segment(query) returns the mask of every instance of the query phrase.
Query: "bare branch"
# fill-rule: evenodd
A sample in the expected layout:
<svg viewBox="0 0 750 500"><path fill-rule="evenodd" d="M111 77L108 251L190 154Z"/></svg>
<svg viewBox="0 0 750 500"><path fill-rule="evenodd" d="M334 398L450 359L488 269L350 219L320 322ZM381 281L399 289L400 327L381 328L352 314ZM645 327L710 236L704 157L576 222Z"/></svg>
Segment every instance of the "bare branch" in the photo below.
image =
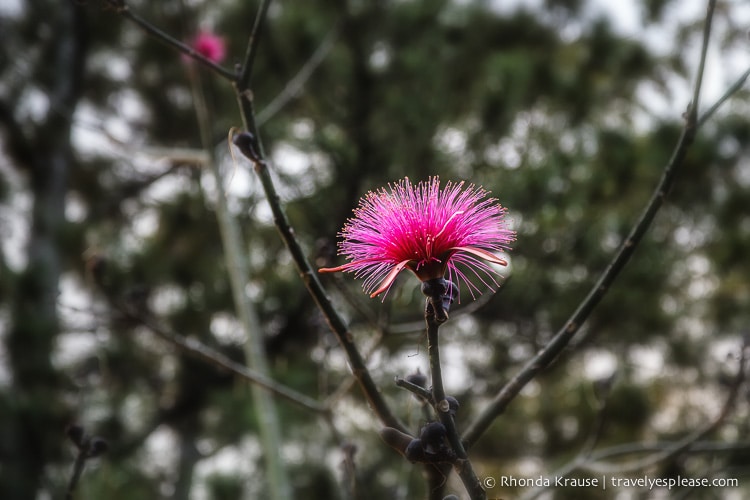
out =
<svg viewBox="0 0 750 500"><path fill-rule="evenodd" d="M76 487L84 470L87 460L98 457L107 451L108 445L105 440L97 436L90 436L86 435L83 427L76 425L70 425L66 432L71 442L75 445L78 450L65 496L65 500L73 500Z"/></svg>
<svg viewBox="0 0 750 500"><path fill-rule="evenodd" d="M696 452L712 452L733 450L735 443L730 444L702 443L701 440L716 430L724 423L736 404L739 393L746 377L746 370L748 345L744 342L741 351L738 370L731 383L727 397L718 414L710 421L697 430L675 442L646 444L640 443L617 446L593 452L587 447L573 459L554 472L548 477L566 477L578 470L584 470L596 474L622 474L647 469L652 466L669 460L687 451ZM640 459L635 459L628 462L603 462L605 459L623 455L635 454L653 452L653 454ZM522 500L530 500L538 497L547 488L538 488L528 492L522 496Z"/></svg>
<svg viewBox="0 0 750 500"><path fill-rule="evenodd" d="M299 242L283 208L262 149L262 144L258 135L252 100L252 93L249 87L255 55L257 50L258 38L270 0L265 0L259 9L253 32L249 41L241 76L235 84L235 89L243 120L247 132L236 135L233 142L253 164L273 214L274 222L293 260L303 282L347 356L352 372L373 410L384 425L406 432L406 428L392 412L371 376L363 358L353 340L353 336L343 320L334 307Z"/></svg>
<svg viewBox="0 0 750 500"><path fill-rule="evenodd" d="M271 0L263 0L257 13L246 51L245 58L237 83L238 87L245 89L250 88L255 59L259 45L260 39L267 15L268 10L270 6Z"/></svg>
<svg viewBox="0 0 750 500"><path fill-rule="evenodd" d="M398 377L395 380L395 384L399 387L403 388L411 392L418 397L422 398L428 402L432 405L436 404L435 403L432 392L420 386L410 382L408 380Z"/></svg>
<svg viewBox="0 0 750 500"><path fill-rule="evenodd" d="M738 370L729 389L729 393L719 413L710 421L700 428L655 454L640 460L636 460L626 463L619 463L613 464L589 461L579 467L597 473L622 473L645 469L651 466L668 460L678 455L688 449L696 442L704 438L719 428L730 414L736 403L740 388L745 380L747 346L743 344Z"/></svg>
<svg viewBox="0 0 750 500"><path fill-rule="evenodd" d="M298 406L319 414L325 413L325 408L320 403L309 397L277 382L242 364L235 361L195 339L185 337L159 324L153 319L146 316L127 304L116 304L117 308L125 317L145 326L160 338L167 341L186 353L204 361L222 370L232 373Z"/></svg>
<svg viewBox="0 0 750 500"><path fill-rule="evenodd" d="M370 404L384 425L398 429L405 433L405 427L392 413L371 376L362 356L355 344L352 335L344 321L335 309L317 275L311 266L287 218L277 193L267 166L264 161L255 161L255 170L258 175L273 213L275 223L285 244L290 252L303 282L325 318L332 331L336 336L347 357L353 373Z"/></svg>
<svg viewBox="0 0 750 500"><path fill-rule="evenodd" d="M249 39L244 62L241 68L239 77L235 83L235 89L242 118L245 129L252 135L252 147L261 158L264 156L262 144L255 116L254 105L254 99L251 87L251 83L255 60L259 44L261 32L265 23L267 13L271 0L263 0L257 13L252 32Z"/></svg>
<svg viewBox="0 0 750 500"><path fill-rule="evenodd" d="M620 272L624 268L656 216L673 184L676 174L683 163L689 148L693 143L697 128L697 110L704 66L715 0L710 0L705 22L699 68L694 87L693 100L688 109L684 126L680 137L670 159L664 168L661 178L643 212L609 264L588 294L564 325L543 349L523 366L521 370L503 387L484 411L473 421L464 434L464 441L471 447L531 379L552 363L568 344L594 309L605 295Z"/></svg>
<svg viewBox="0 0 750 500"><path fill-rule="evenodd" d="M223 67L204 56L188 45L181 42L131 11L125 0L106 0L109 4L118 14L132 22L149 35L176 49L180 52L196 60L227 80L234 81L237 79L237 75L233 72Z"/></svg>
<svg viewBox="0 0 750 500"><path fill-rule="evenodd" d="M707 111L702 114L698 120L697 125L699 127L703 125L726 101L742 88L750 76L750 68L744 72Z"/></svg>
<svg viewBox="0 0 750 500"><path fill-rule="evenodd" d="M449 294L450 286L440 287L434 285L424 288L430 282L423 282L423 291L428 297L425 310L425 320L427 328L428 346L428 351L432 383L432 401L436 414L447 432L447 439L456 457L454 468L461 479L471 500L483 500L487 498L486 493L473 468L455 425L454 416L444 390L439 350L439 326L448 319L447 312L442 305L444 297ZM428 294L426 290L432 288L432 293Z"/></svg>
<svg viewBox="0 0 750 500"><path fill-rule="evenodd" d="M229 283L238 317L247 335L244 348L247 365L262 375L268 376L270 369L261 333L260 321L255 306L244 288L251 279L247 259L245 255L246 243L243 239L239 223L230 211L224 186L224 182L211 140L212 111L204 96L200 78L191 72L191 81L196 114L203 146L209 156L208 167L214 178L216 191L215 202L217 220L222 243L224 259L228 270ZM291 499L293 494L287 465L281 454L282 442L281 424L274 400L254 385L251 392L254 410L259 423L259 435L263 444L266 469L266 478L272 498L279 500Z"/></svg>
<svg viewBox="0 0 750 500"><path fill-rule="evenodd" d="M257 125L260 126L282 109L288 102L298 95L317 67L323 62L333 46L338 36L338 30L335 26L329 32L308 60L290 81L285 86L277 96L257 114L256 119Z"/></svg>

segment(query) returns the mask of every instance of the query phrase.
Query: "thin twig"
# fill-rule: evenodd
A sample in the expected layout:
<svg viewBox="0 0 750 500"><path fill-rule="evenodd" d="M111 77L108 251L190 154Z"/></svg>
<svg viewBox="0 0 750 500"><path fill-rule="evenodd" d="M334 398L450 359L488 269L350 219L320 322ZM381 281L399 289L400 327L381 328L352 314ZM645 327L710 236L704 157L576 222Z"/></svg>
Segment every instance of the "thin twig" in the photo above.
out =
<svg viewBox="0 0 750 500"><path fill-rule="evenodd" d="M683 129L672 156L665 167L661 178L643 212L637 222L589 293L564 325L543 349L523 366L521 370L501 389L492 401L469 426L463 436L468 448L473 445L518 394L528 382L557 358L607 292L616 278L627 263L657 214L674 182L675 176L694 140L697 128L697 112L703 71L707 49L715 0L710 0L703 33L703 41L699 67L700 72L696 77L692 102L689 107Z"/></svg>
<svg viewBox="0 0 750 500"><path fill-rule="evenodd" d="M116 305L119 311L129 319L133 320L145 326L156 335L174 345L184 352L208 363L220 369L234 374L290 402L307 410L320 414L325 412L325 407L313 399L273 380L237 362L197 340L185 337L162 326L152 319L140 313L128 305Z"/></svg>
<svg viewBox="0 0 750 500"><path fill-rule="evenodd" d="M450 472L451 468L450 464L444 463L428 463L424 465L424 474L427 486L427 500L442 500L444 497L446 487L447 477Z"/></svg>
<svg viewBox="0 0 750 500"><path fill-rule="evenodd" d="M666 461L678 455L688 449L697 441L702 439L719 428L730 414L735 405L745 378L747 355L747 345L743 345L739 362L739 367L730 387L729 393L721 409L716 417L702 427L691 433L658 453L644 459L624 463L610 464L598 462L591 462L583 465L582 468L597 473L621 473L645 469L658 463Z"/></svg>
<svg viewBox="0 0 750 500"><path fill-rule="evenodd" d="M427 401L432 405L434 405L433 393L425 388L418 385L410 382L403 378L397 377L395 380L395 384L399 387L403 388L411 392L417 396Z"/></svg>
<svg viewBox="0 0 750 500"><path fill-rule="evenodd" d="M333 408L336 403L346 394L356 382L356 378L346 378L340 382L339 386L334 390L325 398L324 405L327 408ZM362 354L365 365L369 362L372 356L380 346L384 337L381 331L378 330L375 337L368 348L366 348Z"/></svg>
<svg viewBox="0 0 750 500"><path fill-rule="evenodd" d="M227 80L234 81L237 79L237 75L233 72L223 67L202 55L190 46L181 42L131 11L129 7L124 0L109 0L109 3L119 15L131 21L149 35L176 49L182 53L196 60Z"/></svg>
<svg viewBox="0 0 750 500"><path fill-rule="evenodd" d="M589 461L594 462L610 459L623 456L659 452L673 445L675 442L667 441L658 441L649 443L639 442L622 444L600 449L590 454ZM726 453L746 450L750 449L750 441L728 442L706 441L697 441L684 451L693 454Z"/></svg>
<svg viewBox="0 0 750 500"><path fill-rule="evenodd" d="M247 46L244 62L239 72L239 76L235 84L235 89L240 109L244 127L252 136L253 148L262 159L265 155L255 116L254 103L254 97L251 88L251 84L255 61L260 41L260 37L265 21L267 12L270 6L271 0L263 0L259 8Z"/></svg>
<svg viewBox="0 0 750 500"><path fill-rule="evenodd" d="M548 476L552 478L561 477L567 477L575 471L582 470L601 475L614 474L622 474L646 469L657 464L665 462L687 451L696 452L707 452L724 451L736 449L732 446L728 447L725 443L720 446L700 446L700 440L720 427L725 421L736 404L740 390L746 377L747 351L748 344L744 344L741 350L738 370L732 381L727 397L718 414L710 421L700 428L676 442L662 443L655 443L648 445L640 443L603 449L596 452L586 450ZM651 452L655 452L647 457L626 462L611 463L603 462L604 459L629 454ZM547 488L539 488L526 492L520 500L530 500L538 497ZM741 448L746 449L747 443Z"/></svg>
<svg viewBox="0 0 750 500"><path fill-rule="evenodd" d="M384 425L406 432L406 428L392 412L371 376L362 356L354 342L352 334L330 301L325 290L311 266L289 223L280 201L267 166L263 161L255 160L255 170L259 177L265 193L271 207L275 223L285 244L290 252L303 282L323 315L346 355L353 373L373 409Z"/></svg>
<svg viewBox="0 0 750 500"><path fill-rule="evenodd" d="M338 28L333 27L307 61L292 79L288 81L284 88L272 101L256 114L256 125L260 126L282 109L287 103L297 96L313 73L318 66L323 62L333 46L338 34Z"/></svg>
<svg viewBox="0 0 750 500"><path fill-rule="evenodd" d="M707 6L703 31L702 44L695 82L694 84L692 100L689 111L690 116L687 121L697 122L697 113L704 74L710 36L716 0L709 0Z"/></svg>
<svg viewBox="0 0 750 500"><path fill-rule="evenodd" d="M449 407L444 390L439 350L439 335L438 335L440 323L434 319L434 314L426 318L427 326L428 350L429 361L432 381L432 398L437 414L448 432L448 440L459 458L466 458L466 452L456 430L454 421L449 412Z"/></svg>
<svg viewBox="0 0 750 500"><path fill-rule="evenodd" d="M87 460L87 450L83 449L79 449L74 464L73 469L66 492L65 500L73 500L75 490L82 474Z"/></svg>
<svg viewBox="0 0 750 500"><path fill-rule="evenodd" d="M750 67L736 80L714 104L698 118L697 127L701 127L724 103L726 101L743 87L750 75Z"/></svg>
<svg viewBox="0 0 750 500"><path fill-rule="evenodd" d="M73 500L76 488L84 470L87 460L98 457L105 453L108 448L108 443L102 438L95 436L87 436L83 428L78 425L71 425L66 432L68 437L75 445L78 451L66 491L65 500Z"/></svg>
<svg viewBox="0 0 750 500"><path fill-rule="evenodd" d="M250 88L254 68L254 64L257 53L262 32L267 17L267 13L272 0L263 0L257 12L245 55L244 63L240 72L240 75L237 81L237 85L241 88L245 89Z"/></svg>

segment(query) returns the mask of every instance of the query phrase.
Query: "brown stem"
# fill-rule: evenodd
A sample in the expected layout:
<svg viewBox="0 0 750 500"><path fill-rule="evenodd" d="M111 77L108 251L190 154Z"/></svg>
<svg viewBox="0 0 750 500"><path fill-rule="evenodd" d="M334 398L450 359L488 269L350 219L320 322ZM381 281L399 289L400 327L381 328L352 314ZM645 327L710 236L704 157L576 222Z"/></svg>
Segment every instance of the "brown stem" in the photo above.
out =
<svg viewBox="0 0 750 500"><path fill-rule="evenodd" d="M439 350L439 327L445 320L440 320L441 316L447 319L447 312L443 311L443 315L437 315L434 311L433 302L437 302L428 298L425 310L425 317L427 328L429 361L432 379L432 396L436 413L447 432L447 438L457 458L454 463L454 467L469 494L471 500L486 500L486 493L474 471L458 432L446 397L443 384Z"/></svg>

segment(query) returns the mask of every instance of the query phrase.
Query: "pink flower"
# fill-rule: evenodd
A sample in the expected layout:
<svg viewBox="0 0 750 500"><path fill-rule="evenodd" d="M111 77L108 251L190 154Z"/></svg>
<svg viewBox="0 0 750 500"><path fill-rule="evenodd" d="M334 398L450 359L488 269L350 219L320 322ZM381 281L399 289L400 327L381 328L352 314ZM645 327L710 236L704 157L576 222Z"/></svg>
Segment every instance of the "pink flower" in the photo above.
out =
<svg viewBox="0 0 750 500"><path fill-rule="evenodd" d="M482 188L449 181L441 191L439 177L433 177L414 186L408 178L366 195L339 234L343 239L339 244L339 252L351 261L335 268L322 268L318 272L354 271L355 277L364 278L364 289L373 297L388 291L401 271L408 268L422 281L446 277L453 282L465 281L472 295L480 289L465 276L467 271L471 273L490 289L497 286L496 271L488 263L507 265L506 261L495 254L508 249L508 244L515 240L515 232L508 229L505 209Z"/></svg>
<svg viewBox="0 0 750 500"><path fill-rule="evenodd" d="M226 45L223 38L209 32L201 31L196 37L191 44L194 50L211 61L218 64L224 60L226 55Z"/></svg>

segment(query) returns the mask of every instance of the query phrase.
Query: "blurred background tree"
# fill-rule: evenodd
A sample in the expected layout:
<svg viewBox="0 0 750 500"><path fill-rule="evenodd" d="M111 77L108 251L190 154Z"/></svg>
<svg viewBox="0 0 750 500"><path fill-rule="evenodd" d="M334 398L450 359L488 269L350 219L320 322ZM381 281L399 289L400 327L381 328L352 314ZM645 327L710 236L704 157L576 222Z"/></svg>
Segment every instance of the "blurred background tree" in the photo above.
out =
<svg viewBox="0 0 750 500"><path fill-rule="evenodd" d="M207 165L211 156L220 159L229 208L243 229L251 277L245 288L256 309L273 378L321 402L334 395L332 416L322 417L280 399L279 416L292 489L308 498L418 498L425 495L421 469L399 458L376 437L380 425L351 381L345 359L305 290L278 235L258 183L243 160L232 163L226 143L227 130L241 123L233 90L225 80L148 36L103 2L38 1L0 7L0 120L2 129L0 296L0 490L4 499L61 497L76 453L64 428L75 422L109 442L109 452L82 477L78 498L261 498L268 495L256 414L242 380L183 353L122 310L138 311L170 330L244 363L246 338L235 313L215 211L216 184ZM585 295L644 206L680 133L704 12L702 2L632 1L612 12L596 1L540 1L532 7L481 1L350 1L271 3L252 86L264 146L297 236L317 266L341 263L335 255L336 234L363 193L406 176L418 181L432 175L481 184L509 208L518 236L505 282L498 294L472 302L467 291L442 335L447 390L460 400L459 429L554 334ZM669 200L625 271L563 356L525 389L470 453L481 476L537 477L551 474L589 446L594 451L628 443L657 451L717 416L734 373L750 309L750 186L748 94L743 90L699 134ZM333 276L325 280L393 410L416 431L424 420L417 401L393 385L393 377L428 369L423 333L422 298L413 280L401 280L384 301L367 299L351 277ZM741 498L750 491L747 403L743 398L722 425L687 451L646 470L656 477L737 477L741 487L693 491L693 498ZM216 32L227 42L226 68L241 62L259 2L130 1L130 9L179 40L190 41L201 29ZM750 14L741 2L720 2L707 78L722 90L750 65L746 29ZM550 489L550 499L613 498L596 489ZM195 103L209 111L213 151L203 150ZM496 488L489 495L516 497L529 488ZM626 498L650 498L649 493L626 488Z"/></svg>

